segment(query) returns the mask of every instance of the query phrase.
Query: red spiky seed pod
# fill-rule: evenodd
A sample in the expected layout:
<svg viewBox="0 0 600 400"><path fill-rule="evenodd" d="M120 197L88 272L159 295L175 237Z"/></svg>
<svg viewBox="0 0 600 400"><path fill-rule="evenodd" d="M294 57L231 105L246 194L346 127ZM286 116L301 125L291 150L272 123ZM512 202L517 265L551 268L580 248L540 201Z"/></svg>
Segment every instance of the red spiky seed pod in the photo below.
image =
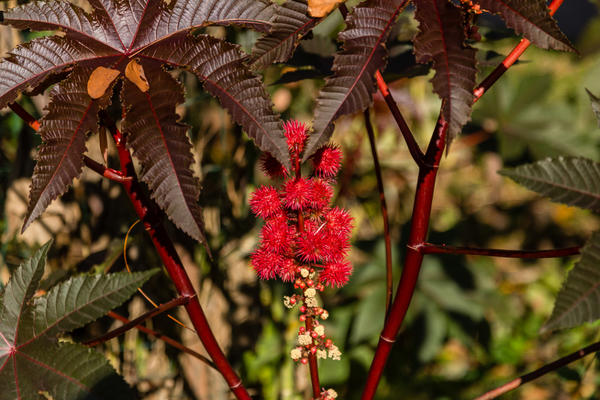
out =
<svg viewBox="0 0 600 400"><path fill-rule="evenodd" d="M258 217L267 218L282 212L281 202L278 191L274 188L270 186L262 186L253 193L249 201L252 212Z"/></svg>
<svg viewBox="0 0 600 400"><path fill-rule="evenodd" d="M335 286L340 287L347 283L352 271L352 267L350 263L346 261L336 262L324 265L319 277L320 281L324 284L331 287Z"/></svg>
<svg viewBox="0 0 600 400"><path fill-rule="evenodd" d="M327 145L318 150L312 158L315 171L317 175L328 178L332 178L336 176L339 170L341 164L342 152L336 145Z"/></svg>

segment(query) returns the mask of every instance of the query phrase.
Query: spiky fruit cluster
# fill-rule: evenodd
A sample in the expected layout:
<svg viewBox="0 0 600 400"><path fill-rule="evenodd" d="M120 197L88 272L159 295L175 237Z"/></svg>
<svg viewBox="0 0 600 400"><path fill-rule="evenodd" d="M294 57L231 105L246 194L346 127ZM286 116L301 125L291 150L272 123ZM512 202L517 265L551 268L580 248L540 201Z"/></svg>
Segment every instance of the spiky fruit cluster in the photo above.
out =
<svg viewBox="0 0 600 400"><path fill-rule="evenodd" d="M298 330L298 346L291 350L290 356L296 361L307 364L310 357L339 359L341 352L326 336L324 328L319 321L328 318L328 312L318 305L317 294L327 286L340 287L347 283L353 269L347 258L353 219L347 211L330 205L336 176L341 164L341 150L333 145L325 146L311 157L312 173L309 177L302 176L301 165L302 154L307 138L306 127L296 121L289 121L284 126L292 168L290 172L267 153L262 160L262 168L272 178L281 181L277 186L262 186L253 193L250 200L251 209L255 215L266 220L261 232L260 244L251 257L252 265L261 279L279 278L293 284L298 293L283 299L288 309L300 304L300 320L306 324Z"/></svg>

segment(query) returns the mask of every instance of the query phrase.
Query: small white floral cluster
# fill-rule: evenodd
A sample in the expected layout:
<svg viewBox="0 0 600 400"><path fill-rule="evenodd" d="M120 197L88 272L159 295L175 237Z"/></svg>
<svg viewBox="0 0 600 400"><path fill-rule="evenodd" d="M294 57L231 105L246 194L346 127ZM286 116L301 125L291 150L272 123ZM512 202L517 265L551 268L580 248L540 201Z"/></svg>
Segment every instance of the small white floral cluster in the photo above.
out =
<svg viewBox="0 0 600 400"><path fill-rule="evenodd" d="M338 396L337 392L335 390L331 389L327 389L322 392L319 398L321 400L333 400L337 398Z"/></svg>
<svg viewBox="0 0 600 400"><path fill-rule="evenodd" d="M308 363L308 359L311 355L315 355L317 359L324 359L329 358L335 360L340 360L341 352L338 347L334 345L331 339L326 338L325 327L319 323L318 319L325 320L330 316L327 311L318 306L317 291L314 287L308 287L303 291L302 295L298 294L290 296L284 296L283 300L284 304L287 308L294 308L298 303L303 303L300 309L301 314L300 321L305 322L307 318L311 318L311 323L304 326L300 327L297 340L298 345L290 351L290 356L294 361L298 361L304 364ZM303 268L300 272L301 277L311 279L311 272ZM326 398L336 398L330 396Z"/></svg>

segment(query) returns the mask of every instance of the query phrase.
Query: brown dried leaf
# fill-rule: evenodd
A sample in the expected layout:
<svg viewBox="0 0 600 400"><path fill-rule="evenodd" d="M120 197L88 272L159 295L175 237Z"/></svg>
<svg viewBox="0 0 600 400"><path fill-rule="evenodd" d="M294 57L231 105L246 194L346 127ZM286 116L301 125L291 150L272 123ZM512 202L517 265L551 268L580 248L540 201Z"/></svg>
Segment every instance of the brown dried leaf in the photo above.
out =
<svg viewBox="0 0 600 400"><path fill-rule="evenodd" d="M148 91L150 87L147 79L145 75L143 67L138 61L134 59L129 62L125 70L125 74L128 79L137 86L140 91L144 93Z"/></svg>
<svg viewBox="0 0 600 400"><path fill-rule="evenodd" d="M316 17L318 18L323 17L330 13L337 4L342 2L344 0L308 0L308 9L309 13L312 17Z"/></svg>
<svg viewBox="0 0 600 400"><path fill-rule="evenodd" d="M120 73L118 70L112 69L101 66L98 67L91 73L87 83L87 92L92 99L97 99L103 96L110 85L116 79Z"/></svg>

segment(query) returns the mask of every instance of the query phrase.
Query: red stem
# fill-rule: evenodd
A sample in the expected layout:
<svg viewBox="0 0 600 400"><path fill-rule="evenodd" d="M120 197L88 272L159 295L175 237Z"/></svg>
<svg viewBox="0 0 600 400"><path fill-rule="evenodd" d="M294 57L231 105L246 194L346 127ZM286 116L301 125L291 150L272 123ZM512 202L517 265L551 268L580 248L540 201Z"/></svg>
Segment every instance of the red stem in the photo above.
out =
<svg viewBox="0 0 600 400"><path fill-rule="evenodd" d="M367 377L366 385L362 396L363 400L372 399L374 395L388 357L413 295L424 254L414 249L425 241L427 235L431 211L434 190L438 167L445 147L446 133L448 125L440 116L424 159L425 166L420 167L411 224L411 228L403 270L396 296L380 337L373 361Z"/></svg>
<svg viewBox="0 0 600 400"><path fill-rule="evenodd" d="M116 182L121 183L132 180L132 178L128 176L124 176L122 172L107 167L84 155L84 162L87 167L96 172L102 176L108 179Z"/></svg>
<svg viewBox="0 0 600 400"><path fill-rule="evenodd" d="M113 123L106 124L114 138L117 148L121 165L121 172L133 179L122 184L138 216L143 223L177 290L180 297L192 297L185 306L194 327L200 339L219 371L223 376L237 399L250 400L250 396L243 385L241 380L228 362L212 331L197 297L191 282L161 220L160 213L157 209L156 205L147 198L141 188L134 169L131 155L126 147L124 138Z"/></svg>
<svg viewBox="0 0 600 400"><path fill-rule="evenodd" d="M376 79L379 90L387 104L407 144L407 146L412 157L418 166L423 166L423 159L424 155L421 150L397 105L380 71L375 72Z"/></svg>
<svg viewBox="0 0 600 400"><path fill-rule="evenodd" d="M571 256L579 254L581 247L579 246L557 249L532 251L520 250L492 249L487 249L464 247L458 247L445 245L441 245L429 243L423 243L414 249L424 254L450 254L475 255L510 258L547 258Z"/></svg>
<svg viewBox="0 0 600 400"><path fill-rule="evenodd" d="M190 297L178 297L164 304L162 304L145 313L131 321L95 339L84 342L83 344L89 346L95 346L105 342L116 337L137 326L146 320L180 305L186 304L190 301Z"/></svg>
<svg viewBox="0 0 600 400"><path fill-rule="evenodd" d="M119 175L124 177L122 184L138 216L143 223L177 290L179 297L189 298L190 300L185 306L194 327L206 350L214 362L215 366L223 376L235 396L241 400L252 400L238 376L229 363L217 342L199 302L192 284L174 247L161 220L161 213L155 203L146 197L137 178L130 153L125 144L125 139L116 127L114 123L104 116L103 122L111 132L117 147L121 168ZM40 123L17 103L11 103L9 107L35 130L39 130Z"/></svg>
<svg viewBox="0 0 600 400"><path fill-rule="evenodd" d="M184 352L200 360L209 366L217 370L213 362L206 357L198 353L190 348L185 346L179 342L171 338L153 330L148 328L143 325L137 325L134 327L138 330L159 339L183 352ZM112 311L110 311L107 315L112 318L120 321L124 323L128 323L131 321L125 317L118 314Z"/></svg>
<svg viewBox="0 0 600 400"><path fill-rule="evenodd" d="M369 139L377 182L377 186L379 194L381 212L383 221L385 246L386 268L386 315L388 314L392 299L393 291L392 256L391 241L387 206L384 189L382 174L376 147L375 138L370 116L368 108L364 113L365 123Z"/></svg>
<svg viewBox="0 0 600 400"><path fill-rule="evenodd" d="M511 67L524 52L528 48L531 43L528 39L522 39L519 43L499 65L475 88L474 93L475 96L473 102L478 101L489 88ZM554 14L562 4L564 0L553 0L549 6L550 15L554 15Z"/></svg>
<svg viewBox="0 0 600 400"><path fill-rule="evenodd" d="M476 398L475 400L488 400L493 399L526 383L536 379L550 372L552 372L572 362L580 359L586 356L586 355L600 351L600 342L597 342L572 353L540 368L524 375L484 394Z"/></svg>
<svg viewBox="0 0 600 400"><path fill-rule="evenodd" d="M314 399L319 399L321 391L320 388L320 383L318 371L318 361L315 354L309 352L308 357L308 362L310 374L313 396ZM298 230L300 233L304 232L304 217L302 211L298 211L297 216L297 220ZM301 178L300 157L296 157L294 161L295 161L295 179L297 180ZM307 317L305 321L305 327L309 333L313 328L313 321L312 317Z"/></svg>

